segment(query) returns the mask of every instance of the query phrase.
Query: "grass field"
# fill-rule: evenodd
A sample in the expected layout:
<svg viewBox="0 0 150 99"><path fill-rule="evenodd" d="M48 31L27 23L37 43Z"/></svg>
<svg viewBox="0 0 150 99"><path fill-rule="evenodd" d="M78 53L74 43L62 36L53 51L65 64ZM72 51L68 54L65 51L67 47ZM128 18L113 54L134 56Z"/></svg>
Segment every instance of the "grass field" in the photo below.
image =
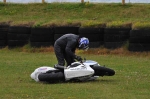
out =
<svg viewBox="0 0 150 99"><path fill-rule="evenodd" d="M12 25L24 24L34 26L50 26L55 24L56 25L78 25L80 24L84 26L97 25L101 25L105 24L109 27L116 26L125 26L129 27L132 23L133 28L141 26L142 27L150 27L150 5L148 4L130 4L130 3L123 6L121 3L107 4L103 4L99 3L95 4L87 3L54 3L34 4L9 4L11 3L6 4L0 3L0 21L1 23L6 22L7 24L7 22Z"/></svg>
<svg viewBox="0 0 150 99"><path fill-rule="evenodd" d="M150 68L150 64L149 57L145 56L137 55L126 56L122 55L110 55L112 54L96 55L90 54L90 55L77 52L77 54L81 54L82 57L86 57L88 59L94 60L98 62L102 65L106 65L108 67L112 68L116 71L116 75L115 75L111 77L100 77L98 80L90 82L76 82L58 83L54 84L50 84L38 83L32 80L31 81L30 75L33 70L38 67L43 66L52 66L57 62L55 56L53 52L27 52L12 50L1 49L0 52L0 71L1 69L0 76L0 99L149 99L150 95L149 93L150 91L150 76L149 72Z"/></svg>
<svg viewBox="0 0 150 99"><path fill-rule="evenodd" d="M125 51L121 49L112 50L114 51L103 49L99 50L93 49L86 53L78 52L77 53L86 58L90 60L94 60L98 62L102 65L105 65L115 70L117 74L111 77L100 77L97 81L89 82L76 83L70 82L64 83L48 84L38 83L30 79L30 75L35 69L41 66L52 66L57 63L55 56L51 49L47 48L36 49L25 46L25 48L19 49L0 49L0 85L0 99L149 99L150 95L150 76L149 72L150 68L150 53L145 52L141 53ZM61 3L47 4L48 3L40 4L6 4L0 3L0 25L4 22L8 23L12 25L18 25L24 24L34 26L54 25L54 23L59 25L72 24L76 24L81 23L82 25L86 25L103 23L107 23L107 26L117 26L121 24L128 25L132 23L132 27L136 26L137 27L139 26L150 27L150 8L149 4L128 4L124 6L120 4L90 4L86 3L82 4L71 4L69 3L65 4Z"/></svg>

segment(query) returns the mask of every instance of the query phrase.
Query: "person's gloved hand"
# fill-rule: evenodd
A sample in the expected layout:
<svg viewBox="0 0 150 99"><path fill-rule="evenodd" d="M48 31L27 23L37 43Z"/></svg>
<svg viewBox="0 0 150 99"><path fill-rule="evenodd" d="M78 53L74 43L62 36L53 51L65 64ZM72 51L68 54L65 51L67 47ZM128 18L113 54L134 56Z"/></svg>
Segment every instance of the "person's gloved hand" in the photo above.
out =
<svg viewBox="0 0 150 99"><path fill-rule="evenodd" d="M77 56L75 57L77 61L82 61L83 59L82 60L81 56Z"/></svg>

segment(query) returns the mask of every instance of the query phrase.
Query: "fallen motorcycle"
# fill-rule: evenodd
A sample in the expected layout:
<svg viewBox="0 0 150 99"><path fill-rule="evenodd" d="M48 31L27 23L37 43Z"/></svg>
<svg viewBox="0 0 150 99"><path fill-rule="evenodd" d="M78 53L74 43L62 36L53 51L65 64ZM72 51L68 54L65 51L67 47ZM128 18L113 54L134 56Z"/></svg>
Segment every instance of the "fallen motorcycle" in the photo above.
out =
<svg viewBox="0 0 150 99"><path fill-rule="evenodd" d="M62 66L55 68L48 66L43 66L36 69L35 70L33 73L31 73L30 77L36 81L37 82L49 82L66 81L88 81L95 80L101 76L111 76L115 75L115 71L112 69L108 68L104 66L101 66L98 62L90 60L83 59L85 60L79 62L75 62L71 64L72 65L66 67Z"/></svg>

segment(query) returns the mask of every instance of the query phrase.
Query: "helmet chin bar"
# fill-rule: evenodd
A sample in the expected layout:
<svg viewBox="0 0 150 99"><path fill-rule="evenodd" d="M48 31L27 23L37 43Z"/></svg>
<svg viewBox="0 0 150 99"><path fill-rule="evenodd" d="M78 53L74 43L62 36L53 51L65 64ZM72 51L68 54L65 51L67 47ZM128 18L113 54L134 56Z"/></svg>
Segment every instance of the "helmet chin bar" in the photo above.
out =
<svg viewBox="0 0 150 99"><path fill-rule="evenodd" d="M86 51L89 49L89 48L88 44L87 46L82 47L84 46L82 46L78 48Z"/></svg>
<svg viewBox="0 0 150 99"><path fill-rule="evenodd" d="M86 51L90 48L88 47L84 50Z"/></svg>
<svg viewBox="0 0 150 99"><path fill-rule="evenodd" d="M84 49L86 51L90 48L88 47Z"/></svg>

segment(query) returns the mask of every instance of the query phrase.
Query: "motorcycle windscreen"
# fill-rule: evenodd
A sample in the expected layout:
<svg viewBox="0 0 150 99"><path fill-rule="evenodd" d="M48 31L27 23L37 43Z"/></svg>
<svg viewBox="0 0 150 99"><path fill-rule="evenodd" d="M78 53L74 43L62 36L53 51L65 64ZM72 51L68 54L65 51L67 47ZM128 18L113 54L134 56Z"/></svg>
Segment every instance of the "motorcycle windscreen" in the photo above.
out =
<svg viewBox="0 0 150 99"><path fill-rule="evenodd" d="M98 64L96 61L88 60L86 60L83 64L87 65L91 65Z"/></svg>

